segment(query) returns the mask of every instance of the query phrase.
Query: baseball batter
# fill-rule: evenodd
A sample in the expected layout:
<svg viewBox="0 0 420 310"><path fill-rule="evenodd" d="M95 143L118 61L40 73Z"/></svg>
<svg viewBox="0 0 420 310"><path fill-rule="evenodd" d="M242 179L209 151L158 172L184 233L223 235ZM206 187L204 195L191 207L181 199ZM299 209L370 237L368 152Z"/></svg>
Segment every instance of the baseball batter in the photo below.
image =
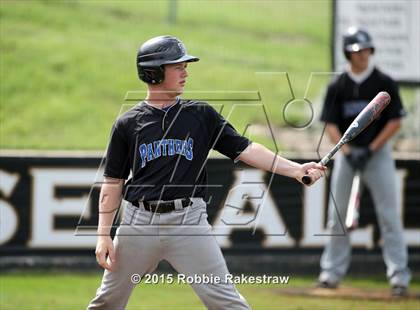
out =
<svg viewBox="0 0 420 310"><path fill-rule="evenodd" d="M88 309L124 309L134 286L131 278L133 274L143 275L152 273L160 261L166 260L180 273L187 276L204 275L225 279L228 272L227 266L207 220L206 205L203 199L206 194L206 174L205 163L210 150L214 149L235 161L240 160L250 165L300 180L308 172L314 182L324 175L325 167L315 163L299 164L277 156L263 146L252 142L237 133L233 127L207 103L180 99L188 77L187 64L198 61L198 58L187 54L184 44L173 36L159 36L149 40L140 47L137 56L138 77L147 84L148 91L146 99L118 118L113 127L107 152L104 176L105 180L100 195L98 234L96 253L98 263L105 269L102 281L95 298L90 302ZM224 280L220 283L193 283L192 287L208 309L250 309L249 305L236 289L233 283ZM110 236L110 228L122 199L128 201L122 221L113 241ZM130 176L129 182L124 182Z"/></svg>
<svg viewBox="0 0 420 310"><path fill-rule="evenodd" d="M390 141L391 137L397 132L401 125L401 119L405 114L398 91L398 86L391 78L380 71L374 66L370 58L374 51L374 46L370 35L365 30L350 28L343 41L343 48L345 55L349 62L348 70L340 75L329 85L321 118L326 124L326 131L333 143L337 143L346 129L360 112L379 91L387 91L391 97L391 101L388 107L384 110L379 118L347 145L343 146L342 151L336 158L332 176L331 195L329 203L328 228L332 234L321 258L321 270L318 286L326 288L333 288L337 287L348 269L350 261L350 239L348 234L342 235L342 222L345 218L352 182L355 171L359 170L364 183L369 190L373 198L376 213L383 241L383 255L387 270L387 274L392 290L392 295L400 296L405 294L410 280L410 272L407 266L407 251L403 238L401 221L397 211L397 197L395 164L391 154L392 148Z"/></svg>

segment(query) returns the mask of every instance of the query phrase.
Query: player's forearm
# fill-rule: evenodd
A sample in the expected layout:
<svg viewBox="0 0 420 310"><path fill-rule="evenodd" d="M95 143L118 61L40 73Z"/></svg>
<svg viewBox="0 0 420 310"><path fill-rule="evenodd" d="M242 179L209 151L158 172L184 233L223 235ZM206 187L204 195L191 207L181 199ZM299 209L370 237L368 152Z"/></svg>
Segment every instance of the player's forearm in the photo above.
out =
<svg viewBox="0 0 420 310"><path fill-rule="evenodd" d="M339 142L342 137L342 135L340 131L339 130L337 125L331 123L327 123L325 130L329 138L334 145L335 145ZM348 154L350 151L349 146L345 144L344 144L341 149L344 154Z"/></svg>
<svg viewBox="0 0 420 310"><path fill-rule="evenodd" d="M100 196L99 209L98 234L100 236L109 236L110 232L114 219L116 213L120 205L122 197L123 180L109 178L105 178L104 183L101 188Z"/></svg>
<svg viewBox="0 0 420 310"><path fill-rule="evenodd" d="M262 145L257 143L251 143L245 151L240 154L239 159L240 160L245 163L256 168L290 177L295 178L298 172L301 167L301 165L295 162L286 159L282 157L275 154L271 151Z"/></svg>
<svg viewBox="0 0 420 310"><path fill-rule="evenodd" d="M385 126L381 132L376 137L369 146L371 150L375 152L376 151L382 147L386 142L390 140L395 133L400 129L401 125L401 120L399 119L393 119L395 120L390 120Z"/></svg>

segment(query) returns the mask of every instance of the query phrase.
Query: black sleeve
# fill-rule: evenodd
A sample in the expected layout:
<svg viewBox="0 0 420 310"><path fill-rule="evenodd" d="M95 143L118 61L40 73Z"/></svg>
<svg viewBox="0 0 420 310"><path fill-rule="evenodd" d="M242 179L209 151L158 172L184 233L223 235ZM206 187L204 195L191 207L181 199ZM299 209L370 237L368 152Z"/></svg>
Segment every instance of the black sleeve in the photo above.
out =
<svg viewBox="0 0 420 310"><path fill-rule="evenodd" d="M228 157L233 160L235 160L252 142L248 139L239 134L232 125L228 122L216 111L209 105L209 111L214 128L213 133L211 140L211 145L213 149Z"/></svg>
<svg viewBox="0 0 420 310"><path fill-rule="evenodd" d="M326 95L324 101L323 109L322 110L320 120L327 123L333 123L339 125L340 121L340 108L338 100L338 83L337 81L333 81L328 87Z"/></svg>
<svg viewBox="0 0 420 310"><path fill-rule="evenodd" d="M129 175L130 170L129 157L129 147L124 135L122 127L118 120L113 125L110 137L110 141L108 146L105 164L104 176L113 178L122 179L127 179Z"/></svg>
<svg viewBox="0 0 420 310"><path fill-rule="evenodd" d="M400 118L406 116L406 113L403 106L399 92L398 84L394 81L391 79L389 79L387 89L391 98L391 101L389 105L384 111L384 117L389 120L390 119Z"/></svg>

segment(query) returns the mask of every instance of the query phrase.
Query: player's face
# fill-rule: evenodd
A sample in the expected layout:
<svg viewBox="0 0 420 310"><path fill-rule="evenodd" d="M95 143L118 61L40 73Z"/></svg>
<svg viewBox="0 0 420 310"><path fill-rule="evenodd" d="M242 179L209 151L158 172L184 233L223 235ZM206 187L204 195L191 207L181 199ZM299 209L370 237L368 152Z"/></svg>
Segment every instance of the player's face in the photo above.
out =
<svg viewBox="0 0 420 310"><path fill-rule="evenodd" d="M188 76L187 67L187 62L181 62L183 63L171 64L165 65L165 77L163 82L161 85L165 90L173 92L175 96L177 96L183 93L186 80Z"/></svg>
<svg viewBox="0 0 420 310"><path fill-rule="evenodd" d="M351 64L356 70L361 71L365 70L368 67L369 61L370 56L372 52L370 48L366 48L368 49L363 49L358 52L354 52L350 53L350 60Z"/></svg>

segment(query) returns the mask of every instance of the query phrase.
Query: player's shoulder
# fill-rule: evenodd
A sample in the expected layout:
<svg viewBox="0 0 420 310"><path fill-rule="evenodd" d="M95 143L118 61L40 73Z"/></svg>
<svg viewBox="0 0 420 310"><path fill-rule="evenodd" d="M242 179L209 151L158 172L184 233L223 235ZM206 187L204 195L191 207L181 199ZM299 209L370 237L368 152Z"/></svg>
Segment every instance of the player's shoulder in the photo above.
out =
<svg viewBox="0 0 420 310"><path fill-rule="evenodd" d="M139 102L134 106L120 115L117 119L115 123L117 127L121 127L120 126L124 127L132 123L136 122L136 120L139 114L146 113L148 109L145 109L145 103L143 102Z"/></svg>
<svg viewBox="0 0 420 310"><path fill-rule="evenodd" d="M209 106L210 106L207 102L199 100L189 99L181 99L180 103L184 108L197 109L203 109L208 107Z"/></svg>
<svg viewBox="0 0 420 310"><path fill-rule="evenodd" d="M216 122L222 118L222 117L217 106L214 107L207 102L198 100L187 100L181 103L184 105L184 110L192 116L197 120L201 122L204 122L208 124Z"/></svg>
<svg viewBox="0 0 420 310"><path fill-rule="evenodd" d="M209 102L198 100L181 100L181 104L184 110L195 112L206 113L213 113L217 111L208 103Z"/></svg>
<svg viewBox="0 0 420 310"><path fill-rule="evenodd" d="M342 72L342 73L335 74L331 79L328 85L330 89L331 88L335 88L339 86L344 81L348 78L348 76L346 72Z"/></svg>
<svg viewBox="0 0 420 310"><path fill-rule="evenodd" d="M376 67L372 73L377 79L390 84L396 83L394 79L389 75L385 73Z"/></svg>

